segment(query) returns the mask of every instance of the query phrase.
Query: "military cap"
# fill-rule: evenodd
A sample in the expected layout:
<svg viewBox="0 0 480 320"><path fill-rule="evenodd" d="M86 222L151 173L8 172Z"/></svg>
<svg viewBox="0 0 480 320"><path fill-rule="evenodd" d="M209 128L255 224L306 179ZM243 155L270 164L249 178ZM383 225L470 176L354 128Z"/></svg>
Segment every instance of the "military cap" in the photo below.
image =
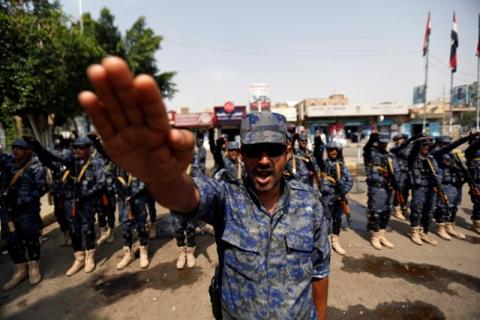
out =
<svg viewBox="0 0 480 320"><path fill-rule="evenodd" d="M393 141L397 141L401 139L408 139L408 135L406 134L396 134L392 139Z"/></svg>
<svg viewBox="0 0 480 320"><path fill-rule="evenodd" d="M299 136L299 140L303 141L307 141L308 139L308 133L306 131L302 131L304 132L301 132Z"/></svg>
<svg viewBox="0 0 480 320"><path fill-rule="evenodd" d="M266 143L287 144L287 139L285 126L286 118L282 115L275 113L265 111L261 112L252 112L246 115L247 116L241 120L241 143L244 145Z"/></svg>
<svg viewBox="0 0 480 320"><path fill-rule="evenodd" d="M452 138L449 136L439 136L435 138L435 140L437 143L448 144L452 142Z"/></svg>
<svg viewBox="0 0 480 320"><path fill-rule="evenodd" d="M231 142L228 142L227 146L227 150L236 150L240 149L240 146L238 142L234 141L229 141Z"/></svg>
<svg viewBox="0 0 480 320"><path fill-rule="evenodd" d="M388 144L389 142L389 138L388 134L379 134L378 142L381 143Z"/></svg>
<svg viewBox="0 0 480 320"><path fill-rule="evenodd" d="M91 145L91 141L88 137L84 136L82 137L78 137L77 140L76 138L72 144L73 147L78 146L89 146Z"/></svg>
<svg viewBox="0 0 480 320"><path fill-rule="evenodd" d="M336 149L340 150L341 148L341 147L337 142L331 141L326 144L326 149Z"/></svg>
<svg viewBox="0 0 480 320"><path fill-rule="evenodd" d="M18 138L13 142L12 147L16 147L26 149L31 149L31 146L23 139Z"/></svg>

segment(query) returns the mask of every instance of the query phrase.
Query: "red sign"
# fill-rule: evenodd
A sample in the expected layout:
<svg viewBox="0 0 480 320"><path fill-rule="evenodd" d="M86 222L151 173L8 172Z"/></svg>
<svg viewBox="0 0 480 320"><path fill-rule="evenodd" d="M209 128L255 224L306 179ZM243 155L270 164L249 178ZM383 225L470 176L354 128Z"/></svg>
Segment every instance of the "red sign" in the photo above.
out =
<svg viewBox="0 0 480 320"><path fill-rule="evenodd" d="M231 101L227 101L224 105L224 107L223 107L225 111L225 112L229 113L233 112L235 108L235 104Z"/></svg>
<svg viewBox="0 0 480 320"><path fill-rule="evenodd" d="M205 113L198 113L180 114L176 114L175 119L175 127L208 127L212 125L213 123L212 114L208 112L203 112Z"/></svg>

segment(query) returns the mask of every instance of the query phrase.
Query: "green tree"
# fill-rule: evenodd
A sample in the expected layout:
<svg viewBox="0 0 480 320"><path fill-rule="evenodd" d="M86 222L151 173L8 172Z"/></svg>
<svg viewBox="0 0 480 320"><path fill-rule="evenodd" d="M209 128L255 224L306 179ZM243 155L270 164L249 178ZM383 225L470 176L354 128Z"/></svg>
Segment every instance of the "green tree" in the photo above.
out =
<svg viewBox="0 0 480 320"><path fill-rule="evenodd" d="M162 40L161 36L155 35L154 31L146 26L145 17L140 17L126 33L124 40L124 43L126 51L127 60L134 74L146 73L152 75L161 89L165 98L172 98L176 91L176 86L172 81L173 78L177 72L168 72L160 73L156 62L155 55L156 51L160 49L160 44Z"/></svg>

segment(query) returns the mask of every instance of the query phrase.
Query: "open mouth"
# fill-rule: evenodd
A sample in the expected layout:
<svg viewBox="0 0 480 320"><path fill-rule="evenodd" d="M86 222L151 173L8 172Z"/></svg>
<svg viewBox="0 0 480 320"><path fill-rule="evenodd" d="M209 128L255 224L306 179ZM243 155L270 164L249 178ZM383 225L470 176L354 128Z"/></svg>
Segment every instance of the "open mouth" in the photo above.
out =
<svg viewBox="0 0 480 320"><path fill-rule="evenodd" d="M256 170L255 175L255 179L258 185L265 185L271 183L271 182L273 178L273 171L271 170Z"/></svg>

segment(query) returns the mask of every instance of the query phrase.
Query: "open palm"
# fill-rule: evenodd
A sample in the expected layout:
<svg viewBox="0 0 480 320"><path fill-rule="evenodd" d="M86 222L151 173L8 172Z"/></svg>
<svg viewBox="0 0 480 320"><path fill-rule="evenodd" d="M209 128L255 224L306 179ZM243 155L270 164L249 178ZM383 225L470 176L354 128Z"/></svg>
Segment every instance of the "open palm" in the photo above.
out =
<svg viewBox="0 0 480 320"><path fill-rule="evenodd" d="M95 93L88 91L82 92L79 96L79 101L92 120L105 145L107 153L116 164L145 182L168 182L182 173L191 161L194 143L194 136L190 131L172 129L169 124L166 111L159 88L153 78L147 75L140 75L134 78L127 65L122 59L115 57L109 57L104 59L100 65L93 65L88 68L87 74L95 89Z"/></svg>

